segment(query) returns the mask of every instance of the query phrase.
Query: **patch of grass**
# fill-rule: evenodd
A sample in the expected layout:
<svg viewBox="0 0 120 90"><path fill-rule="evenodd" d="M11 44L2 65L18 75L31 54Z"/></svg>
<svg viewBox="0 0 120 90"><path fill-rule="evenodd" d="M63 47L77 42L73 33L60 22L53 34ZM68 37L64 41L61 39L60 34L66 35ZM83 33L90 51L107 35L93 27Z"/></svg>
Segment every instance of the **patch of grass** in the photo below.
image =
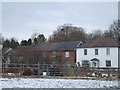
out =
<svg viewBox="0 0 120 90"><path fill-rule="evenodd" d="M110 78L104 77L105 78L101 77L85 77L87 76L83 77L77 76L78 77L74 76L36 76L38 75L32 76L34 75L30 76L18 75L3 75L2 78L39 78L52 79L75 79L73 80L77 79L90 80L118 80L118 77L108 77ZM119 80L120 80L120 79L119 78Z"/></svg>

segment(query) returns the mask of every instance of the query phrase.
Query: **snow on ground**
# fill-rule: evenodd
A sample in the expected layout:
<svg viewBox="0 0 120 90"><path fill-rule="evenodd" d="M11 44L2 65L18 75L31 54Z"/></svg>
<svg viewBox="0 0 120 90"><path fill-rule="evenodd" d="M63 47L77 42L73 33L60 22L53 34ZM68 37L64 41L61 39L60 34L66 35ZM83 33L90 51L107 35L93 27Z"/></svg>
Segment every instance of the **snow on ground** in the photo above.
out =
<svg viewBox="0 0 120 90"><path fill-rule="evenodd" d="M93 80L83 80L79 79L75 80L71 79L49 79L33 78L0 78L0 83L1 87L0 88L103 88L116 87L118 86L118 82L116 80L114 81L109 81Z"/></svg>

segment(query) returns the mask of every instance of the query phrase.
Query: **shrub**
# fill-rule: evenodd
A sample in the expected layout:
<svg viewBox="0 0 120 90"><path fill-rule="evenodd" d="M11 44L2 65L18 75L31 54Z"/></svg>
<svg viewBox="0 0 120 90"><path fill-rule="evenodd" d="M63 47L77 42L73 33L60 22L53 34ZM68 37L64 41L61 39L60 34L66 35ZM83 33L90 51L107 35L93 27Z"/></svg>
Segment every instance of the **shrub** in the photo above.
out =
<svg viewBox="0 0 120 90"><path fill-rule="evenodd" d="M32 70L30 68L26 68L23 72L23 75L29 76L32 75Z"/></svg>

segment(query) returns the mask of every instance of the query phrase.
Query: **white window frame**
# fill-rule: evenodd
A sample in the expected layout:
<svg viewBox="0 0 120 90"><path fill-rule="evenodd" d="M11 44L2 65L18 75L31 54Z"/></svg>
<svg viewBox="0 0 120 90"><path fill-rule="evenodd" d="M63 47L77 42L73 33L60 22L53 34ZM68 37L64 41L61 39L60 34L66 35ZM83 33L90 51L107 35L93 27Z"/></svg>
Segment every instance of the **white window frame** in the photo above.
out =
<svg viewBox="0 0 120 90"><path fill-rule="evenodd" d="M98 54L99 50L97 49L95 49L95 55L98 55L99 53Z"/></svg>
<svg viewBox="0 0 120 90"><path fill-rule="evenodd" d="M84 55L87 55L87 49L84 49ZM85 51L86 51L86 52L85 53Z"/></svg>
<svg viewBox="0 0 120 90"><path fill-rule="evenodd" d="M82 67L90 67L90 61L88 60L82 60ZM89 65L85 65L85 62L89 62L87 64ZM83 66L83 64L84 64L84 65Z"/></svg>
<svg viewBox="0 0 120 90"><path fill-rule="evenodd" d="M70 52L68 51L65 52L65 56L66 58L70 57Z"/></svg>
<svg viewBox="0 0 120 90"><path fill-rule="evenodd" d="M106 60L105 63L106 67L111 67L112 62L111 61L111 60ZM111 66L107 66L107 61L110 61L110 65Z"/></svg>
<svg viewBox="0 0 120 90"><path fill-rule="evenodd" d="M110 48L106 48L106 55L110 55Z"/></svg>

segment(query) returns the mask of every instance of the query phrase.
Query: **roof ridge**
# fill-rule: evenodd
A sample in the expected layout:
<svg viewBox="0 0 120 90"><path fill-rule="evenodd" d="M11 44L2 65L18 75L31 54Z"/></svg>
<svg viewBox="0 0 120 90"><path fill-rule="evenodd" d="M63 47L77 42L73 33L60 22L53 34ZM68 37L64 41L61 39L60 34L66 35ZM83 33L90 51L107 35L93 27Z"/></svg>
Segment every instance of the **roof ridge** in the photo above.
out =
<svg viewBox="0 0 120 90"><path fill-rule="evenodd" d="M91 47L89 48L94 47L118 47L118 44L113 38L109 37L111 38L107 37L101 37L103 38L98 38L83 44L78 47L82 48L85 47L83 48L88 47L86 48Z"/></svg>

